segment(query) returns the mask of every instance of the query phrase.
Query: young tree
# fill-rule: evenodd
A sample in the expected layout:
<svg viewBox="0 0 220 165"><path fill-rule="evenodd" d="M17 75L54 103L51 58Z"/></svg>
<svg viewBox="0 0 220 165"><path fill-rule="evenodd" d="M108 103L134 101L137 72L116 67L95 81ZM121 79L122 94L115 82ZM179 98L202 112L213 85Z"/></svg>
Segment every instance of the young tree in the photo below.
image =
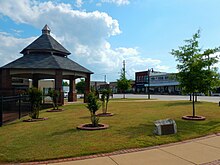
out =
<svg viewBox="0 0 220 165"><path fill-rule="evenodd" d="M105 105L106 103L106 95L105 91L102 91L101 94L101 98L100 99L102 103L102 108L103 114L106 113Z"/></svg>
<svg viewBox="0 0 220 165"><path fill-rule="evenodd" d="M195 103L194 99L197 92L206 93L210 90L211 90L219 84L219 75L217 72L217 68L212 66L218 62L218 57L213 54L219 50L218 48L210 49L203 51L202 50L199 46L200 31L198 29L198 32L193 35L192 39L186 40L185 41L186 44L184 46L180 46L178 50L172 50L171 53L177 59L175 60L179 62L176 68L180 71L177 74L177 78L180 83L180 85L182 88L184 93L192 93L193 113L192 117L196 117L195 110ZM212 55L211 57L209 56Z"/></svg>
<svg viewBox="0 0 220 165"><path fill-rule="evenodd" d="M49 90L48 95L52 98L53 104L53 110L56 110L54 109L58 110L59 108L58 101L60 94L60 92L58 90L52 89L53 90Z"/></svg>
<svg viewBox="0 0 220 165"><path fill-rule="evenodd" d="M109 89L105 89L101 91L101 96L100 100L102 101L102 108L103 114L107 114L108 107L109 97L110 99L111 90Z"/></svg>
<svg viewBox="0 0 220 165"><path fill-rule="evenodd" d="M125 92L131 88L131 84L130 80L128 80L123 72L122 72L120 77L121 78L117 80L117 86L118 90L121 90L123 94L123 98L125 98Z"/></svg>
<svg viewBox="0 0 220 165"><path fill-rule="evenodd" d="M100 107L100 105L97 98L93 92L90 92L87 97L87 106L86 106L90 112L91 116L91 120L93 128L94 127L98 127L99 119L100 118L96 117L96 110L97 112Z"/></svg>

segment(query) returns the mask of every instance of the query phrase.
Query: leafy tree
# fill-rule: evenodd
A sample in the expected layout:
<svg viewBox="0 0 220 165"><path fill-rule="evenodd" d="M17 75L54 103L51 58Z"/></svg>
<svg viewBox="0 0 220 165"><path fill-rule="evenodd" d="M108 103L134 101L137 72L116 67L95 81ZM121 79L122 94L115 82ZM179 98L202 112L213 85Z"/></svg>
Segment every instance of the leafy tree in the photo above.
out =
<svg viewBox="0 0 220 165"><path fill-rule="evenodd" d="M77 93L81 93L81 94L85 92L85 90L86 84L84 79L80 79L82 80L76 84L76 87Z"/></svg>
<svg viewBox="0 0 220 165"><path fill-rule="evenodd" d="M99 103L97 98L93 92L90 92L87 97L87 106L86 106L90 112L91 114L91 118L92 126L94 127L98 127L99 119L96 115L96 110L97 112L100 107L100 103Z"/></svg>
<svg viewBox="0 0 220 165"><path fill-rule="evenodd" d="M56 110L54 109L58 110L59 108L58 104L58 100L60 95L60 92L57 90L56 90L52 89L54 90L49 90L48 95L52 98L53 104L53 109Z"/></svg>
<svg viewBox="0 0 220 165"><path fill-rule="evenodd" d="M120 90L123 94L123 98L125 98L125 92L131 88L131 81L127 79L124 73L122 72L120 76L120 79L117 80L117 86L118 90Z"/></svg>
<svg viewBox="0 0 220 165"><path fill-rule="evenodd" d="M41 107L42 99L42 91L37 88L33 87L34 88L30 88L28 91L29 98L31 105L31 113L29 115L32 119L36 119L39 118L39 112Z"/></svg>
<svg viewBox="0 0 220 165"><path fill-rule="evenodd" d="M177 62L178 61L179 62L177 66L179 73L177 73L177 78L180 83L180 85L182 88L184 93L192 93L193 105L193 115L191 116L195 117L195 103L194 99L197 92L206 93L210 90L211 90L219 84L219 75L217 72L217 68L212 66L218 62L218 57L213 54L218 51L218 48L210 49L203 51L199 46L200 31L198 29L198 32L193 35L192 39L185 40L185 45L179 47L179 50L173 50L172 49L171 54L175 56ZM213 55L210 57L211 53Z"/></svg>
<svg viewBox="0 0 220 165"><path fill-rule="evenodd" d="M62 86L69 86L68 82L64 81L63 80Z"/></svg>

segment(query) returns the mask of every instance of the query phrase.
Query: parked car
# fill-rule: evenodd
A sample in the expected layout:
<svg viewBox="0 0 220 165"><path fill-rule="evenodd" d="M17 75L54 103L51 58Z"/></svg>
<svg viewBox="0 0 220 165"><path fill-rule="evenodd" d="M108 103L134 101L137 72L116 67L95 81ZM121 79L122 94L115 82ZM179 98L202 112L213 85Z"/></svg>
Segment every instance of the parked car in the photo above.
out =
<svg viewBox="0 0 220 165"><path fill-rule="evenodd" d="M211 96L220 96L220 93L211 93Z"/></svg>
<svg viewBox="0 0 220 165"><path fill-rule="evenodd" d="M64 92L64 98L68 98L68 92Z"/></svg>

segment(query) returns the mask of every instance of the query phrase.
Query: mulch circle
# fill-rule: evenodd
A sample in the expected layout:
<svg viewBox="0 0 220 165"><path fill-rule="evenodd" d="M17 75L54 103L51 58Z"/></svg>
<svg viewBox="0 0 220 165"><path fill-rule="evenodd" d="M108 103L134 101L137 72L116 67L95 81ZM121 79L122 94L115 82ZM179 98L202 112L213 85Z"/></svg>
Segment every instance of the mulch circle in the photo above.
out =
<svg viewBox="0 0 220 165"><path fill-rule="evenodd" d="M32 119L28 119L22 121L24 122L32 122L43 121L48 119L46 116L45 118Z"/></svg>
<svg viewBox="0 0 220 165"><path fill-rule="evenodd" d="M91 130L89 131L96 130L101 130L109 128L109 125L105 124L100 124L102 123L98 124L100 126L96 127L93 127L92 124L82 124L78 126L77 125L77 129L84 130Z"/></svg>
<svg viewBox="0 0 220 165"><path fill-rule="evenodd" d="M109 117L115 115L112 113L100 113L95 116L99 117Z"/></svg>
<svg viewBox="0 0 220 165"><path fill-rule="evenodd" d="M200 121L207 119L205 118L207 117L201 116L183 116L182 119L187 120Z"/></svg>
<svg viewBox="0 0 220 165"><path fill-rule="evenodd" d="M45 111L47 112L60 112L64 110L65 109L52 109L50 110Z"/></svg>

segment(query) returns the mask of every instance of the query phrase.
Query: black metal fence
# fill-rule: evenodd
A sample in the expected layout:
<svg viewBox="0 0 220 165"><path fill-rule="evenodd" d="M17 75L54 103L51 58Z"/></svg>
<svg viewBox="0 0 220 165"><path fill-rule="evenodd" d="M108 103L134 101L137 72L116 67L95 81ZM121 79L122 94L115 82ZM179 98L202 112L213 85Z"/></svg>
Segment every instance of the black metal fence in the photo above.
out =
<svg viewBox="0 0 220 165"><path fill-rule="evenodd" d="M0 126L1 126L6 123L13 121L29 114L31 110L31 105L29 101L29 96L27 95L17 95L19 96L14 96L6 97L0 96Z"/></svg>

